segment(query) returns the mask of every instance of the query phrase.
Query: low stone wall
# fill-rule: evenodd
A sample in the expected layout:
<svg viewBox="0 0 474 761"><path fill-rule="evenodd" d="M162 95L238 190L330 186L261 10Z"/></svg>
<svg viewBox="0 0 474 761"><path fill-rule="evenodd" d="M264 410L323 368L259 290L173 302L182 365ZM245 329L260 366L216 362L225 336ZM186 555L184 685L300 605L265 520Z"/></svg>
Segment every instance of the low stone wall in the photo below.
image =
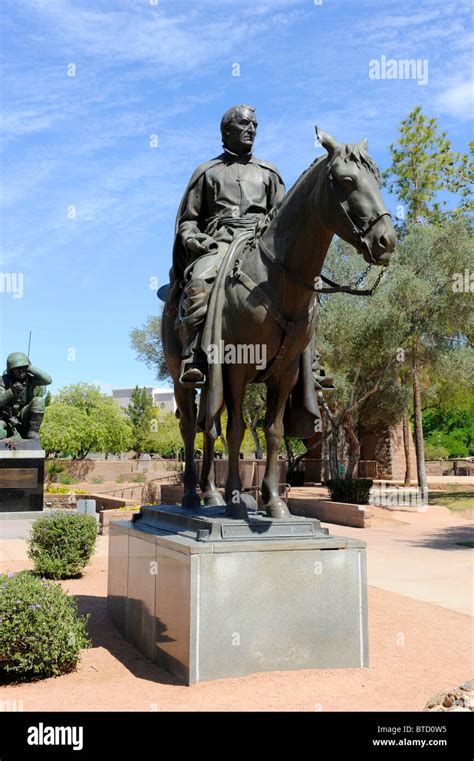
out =
<svg viewBox="0 0 474 761"><path fill-rule="evenodd" d="M161 490L160 504L165 505L175 505L176 503L180 503L184 492L184 488L182 484L173 485L167 484L161 484Z"/></svg>
<svg viewBox="0 0 474 761"><path fill-rule="evenodd" d="M372 526L372 512L368 506L346 503L333 502L329 500L303 499L305 498L290 497L288 500L288 508L292 514L307 517L316 518L324 522L334 524L359 528L366 528Z"/></svg>
<svg viewBox="0 0 474 761"><path fill-rule="evenodd" d="M150 477L169 476L171 480L174 476L180 479L183 466L182 462L178 460L157 459L147 460L80 460L58 459L50 460L46 459L45 463L53 462L64 466L73 478L79 481L90 481L95 477L101 477L105 480L115 480L120 476L132 476L138 474L143 474Z"/></svg>
<svg viewBox="0 0 474 761"><path fill-rule="evenodd" d="M109 511L125 506L134 504L133 500L114 497L110 497L106 495L90 493L88 494L76 494L72 493L64 494L44 493L44 509L58 508L65 509L76 509L78 499L92 499L96 501L96 512Z"/></svg>

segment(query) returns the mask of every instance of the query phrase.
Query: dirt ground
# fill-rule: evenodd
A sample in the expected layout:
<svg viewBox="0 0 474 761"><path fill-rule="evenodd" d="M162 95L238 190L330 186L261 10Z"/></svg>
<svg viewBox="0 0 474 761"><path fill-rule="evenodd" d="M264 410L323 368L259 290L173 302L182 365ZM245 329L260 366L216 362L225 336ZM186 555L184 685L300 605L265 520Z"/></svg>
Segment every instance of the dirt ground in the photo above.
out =
<svg viewBox="0 0 474 761"><path fill-rule="evenodd" d="M85 570L82 578L60 582L66 590L77 596L80 612L91 614L89 630L94 646L85 651L77 672L33 683L0 686L0 699L20 701L24 711L219 711L420 711L432 695L465 682L471 675L471 616L380 589L369 587L369 638L370 668L362 670L355 669L261 673L237 679L228 679L186 687L150 662L123 639L108 620L106 613L107 557L102 550ZM31 565L25 560L0 562L0 571L18 571Z"/></svg>

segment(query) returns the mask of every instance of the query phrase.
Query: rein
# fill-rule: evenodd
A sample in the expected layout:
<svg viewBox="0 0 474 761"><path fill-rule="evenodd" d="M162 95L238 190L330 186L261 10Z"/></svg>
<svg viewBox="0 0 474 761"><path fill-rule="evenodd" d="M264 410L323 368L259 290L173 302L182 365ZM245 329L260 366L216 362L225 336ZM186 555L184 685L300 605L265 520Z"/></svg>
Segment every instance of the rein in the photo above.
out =
<svg viewBox="0 0 474 761"><path fill-rule="evenodd" d="M260 252L270 265L274 265L283 271L286 277L307 290L313 291L319 294L346 293L350 295L367 296L372 296L380 283L386 269L385 267L381 270L375 282L371 288L362 290L357 289L372 268L373 264L369 264L365 271L354 281L347 285L341 285L336 283L323 275L320 275L313 284L309 284L300 277L291 272L280 262L275 258L261 238L257 244ZM321 280L331 287L327 288L321 287Z"/></svg>

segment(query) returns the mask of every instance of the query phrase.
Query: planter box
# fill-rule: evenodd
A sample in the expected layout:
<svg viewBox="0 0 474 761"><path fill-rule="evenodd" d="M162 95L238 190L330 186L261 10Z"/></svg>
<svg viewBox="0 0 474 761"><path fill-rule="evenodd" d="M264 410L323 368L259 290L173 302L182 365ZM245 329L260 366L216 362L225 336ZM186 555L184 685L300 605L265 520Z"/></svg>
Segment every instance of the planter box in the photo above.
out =
<svg viewBox="0 0 474 761"><path fill-rule="evenodd" d="M372 512L368 506L348 503L333 502L329 500L303 499L289 497L288 508L292 514L302 516L316 518L327 523L353 527L358 528L366 528L372 526Z"/></svg>

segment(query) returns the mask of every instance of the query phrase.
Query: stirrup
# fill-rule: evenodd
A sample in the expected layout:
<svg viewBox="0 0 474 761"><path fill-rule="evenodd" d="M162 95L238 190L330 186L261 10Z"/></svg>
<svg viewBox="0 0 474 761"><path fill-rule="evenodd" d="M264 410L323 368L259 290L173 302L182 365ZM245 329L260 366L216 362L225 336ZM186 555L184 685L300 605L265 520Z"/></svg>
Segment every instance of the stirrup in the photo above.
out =
<svg viewBox="0 0 474 761"><path fill-rule="evenodd" d="M180 384L184 387L191 388L201 388L205 386L207 378L205 372L199 367L194 367L189 364L183 363L179 379ZM193 380L185 380L184 377L188 371L196 370L200 372L203 378L199 379Z"/></svg>

